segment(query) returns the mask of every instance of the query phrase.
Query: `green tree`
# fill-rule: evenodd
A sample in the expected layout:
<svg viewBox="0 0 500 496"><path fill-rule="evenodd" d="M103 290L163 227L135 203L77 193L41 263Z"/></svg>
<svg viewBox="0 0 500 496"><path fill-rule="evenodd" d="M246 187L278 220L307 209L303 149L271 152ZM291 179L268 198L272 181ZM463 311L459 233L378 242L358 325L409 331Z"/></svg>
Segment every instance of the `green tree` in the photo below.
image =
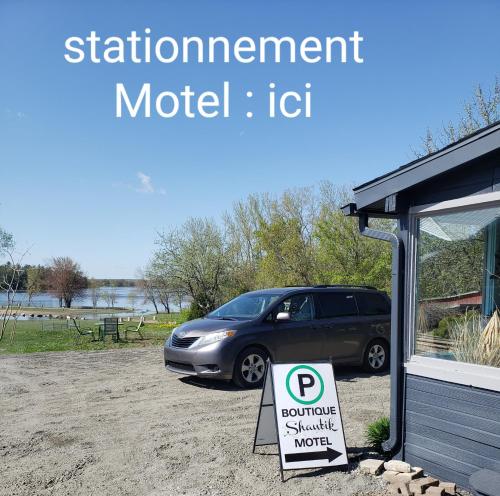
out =
<svg viewBox="0 0 500 496"><path fill-rule="evenodd" d="M224 223L225 235L228 245L228 256L231 261L232 276L229 281L231 286L227 288L228 296L234 296L252 290L256 288L256 279L259 261L262 259L262 251L257 239L256 234L259 222L259 198L254 195L250 195L246 201L239 201L234 204L232 210L224 215Z"/></svg>
<svg viewBox="0 0 500 496"><path fill-rule="evenodd" d="M259 255L257 264L256 285L260 287L267 286L307 285L314 283L316 256L315 249L314 226L318 211L314 188L299 188L285 191L280 197L274 198L268 195L253 198L254 204L252 211L255 218L256 229L254 235Z"/></svg>
<svg viewBox="0 0 500 496"><path fill-rule="evenodd" d="M26 272L27 278L26 289L28 296L28 305L30 304L34 296L44 290L46 286L47 271L44 267L40 266L31 266L27 267Z"/></svg>
<svg viewBox="0 0 500 496"><path fill-rule="evenodd" d="M389 244L368 238L360 234L357 219L344 216L340 210L341 206L351 201L349 190L345 187L335 187L330 183L323 183L321 189L321 212L315 227L315 235L318 240L317 256L318 260L317 266L318 270L317 279L321 284L368 284L384 290L390 291L391 275L391 248ZM391 231L395 227L388 221L374 220L371 227L383 230Z"/></svg>
<svg viewBox="0 0 500 496"><path fill-rule="evenodd" d="M190 296L197 311L204 314L214 309L223 301L231 268L229 256L229 250L224 237L223 231L212 220L197 218L190 218L180 228L162 233L157 241L158 248L154 255L152 264L155 268L156 274L160 273L162 278L169 280L174 287L181 288Z"/></svg>
<svg viewBox="0 0 500 496"><path fill-rule="evenodd" d="M420 237L419 257L420 261L418 278L419 282L419 298L423 299L450 296L481 290L484 276L484 256L485 234L482 229L477 234L466 239L459 239L451 241L434 236L425 232L421 232Z"/></svg>

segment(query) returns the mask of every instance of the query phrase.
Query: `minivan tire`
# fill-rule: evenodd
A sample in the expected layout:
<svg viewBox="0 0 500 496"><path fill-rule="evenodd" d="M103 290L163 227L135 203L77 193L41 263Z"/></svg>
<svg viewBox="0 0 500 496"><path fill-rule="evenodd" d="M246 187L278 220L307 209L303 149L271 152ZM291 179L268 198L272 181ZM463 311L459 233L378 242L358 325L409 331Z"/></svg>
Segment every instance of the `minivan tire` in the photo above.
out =
<svg viewBox="0 0 500 496"><path fill-rule="evenodd" d="M388 369L390 359L389 352L389 344L384 340L378 339L370 342L368 345L365 352L363 366L364 370L370 373L376 373L383 372Z"/></svg>
<svg viewBox="0 0 500 496"><path fill-rule="evenodd" d="M244 349L237 357L233 373L233 382L238 386L246 389L262 387L265 378L266 366L269 355L264 349L252 346Z"/></svg>

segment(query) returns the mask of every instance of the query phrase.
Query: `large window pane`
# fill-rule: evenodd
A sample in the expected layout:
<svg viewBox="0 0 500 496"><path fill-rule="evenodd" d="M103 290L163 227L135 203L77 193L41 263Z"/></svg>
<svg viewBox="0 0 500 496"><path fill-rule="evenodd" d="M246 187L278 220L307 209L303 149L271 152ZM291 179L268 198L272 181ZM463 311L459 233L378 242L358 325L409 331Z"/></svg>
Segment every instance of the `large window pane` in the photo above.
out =
<svg viewBox="0 0 500 496"><path fill-rule="evenodd" d="M500 207L486 209L470 210L418 218L417 227L417 278L416 331L415 354L500 367L500 322L496 310L500 303L500 235L499 217Z"/></svg>

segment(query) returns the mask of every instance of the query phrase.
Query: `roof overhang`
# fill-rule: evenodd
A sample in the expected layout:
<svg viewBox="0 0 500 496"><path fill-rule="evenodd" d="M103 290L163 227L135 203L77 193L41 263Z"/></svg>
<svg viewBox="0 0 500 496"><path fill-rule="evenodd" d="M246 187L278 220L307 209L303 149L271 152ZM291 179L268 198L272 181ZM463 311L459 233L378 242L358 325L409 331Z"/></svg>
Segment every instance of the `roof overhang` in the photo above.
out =
<svg viewBox="0 0 500 496"><path fill-rule="evenodd" d="M480 157L500 148L500 122L497 122L443 149L425 157L406 164L398 169L359 186L354 189L357 210L368 209L376 203L380 203L400 192Z"/></svg>

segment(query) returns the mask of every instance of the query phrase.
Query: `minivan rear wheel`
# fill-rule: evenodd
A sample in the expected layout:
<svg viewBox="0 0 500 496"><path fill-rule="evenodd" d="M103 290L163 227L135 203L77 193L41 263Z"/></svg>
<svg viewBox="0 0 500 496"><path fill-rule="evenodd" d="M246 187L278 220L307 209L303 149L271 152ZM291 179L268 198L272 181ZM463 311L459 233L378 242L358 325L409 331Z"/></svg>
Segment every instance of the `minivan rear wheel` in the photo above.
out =
<svg viewBox="0 0 500 496"><path fill-rule="evenodd" d="M266 362L268 358L268 353L263 349L256 347L249 347L242 351L238 356L236 360L233 376L233 381L239 386L245 388L257 388L262 386L264 380L266 367Z"/></svg>
<svg viewBox="0 0 500 496"><path fill-rule="evenodd" d="M378 339L371 342L368 346L365 353L364 362L364 369L368 372L374 373L379 372L383 372L388 368L389 362L389 347L386 341Z"/></svg>

